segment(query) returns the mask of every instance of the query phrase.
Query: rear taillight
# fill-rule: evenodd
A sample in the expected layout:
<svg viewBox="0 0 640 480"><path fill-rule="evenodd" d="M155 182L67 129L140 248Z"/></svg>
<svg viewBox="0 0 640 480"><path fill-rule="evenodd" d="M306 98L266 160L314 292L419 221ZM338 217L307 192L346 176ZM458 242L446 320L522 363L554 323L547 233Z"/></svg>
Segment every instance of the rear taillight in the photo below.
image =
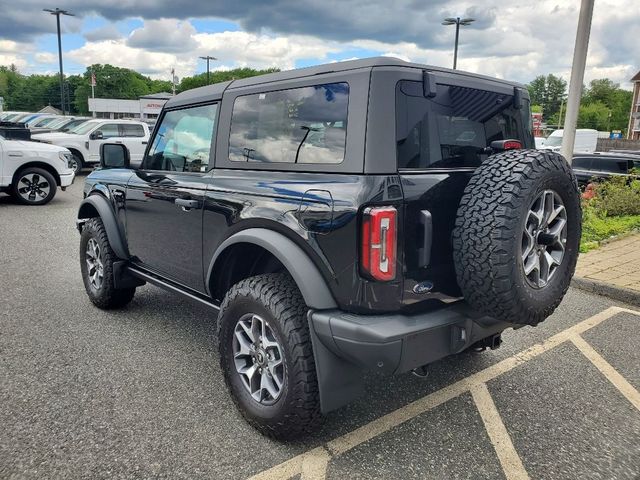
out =
<svg viewBox="0 0 640 480"><path fill-rule="evenodd" d="M363 274L372 279L382 281L389 281L394 279L396 275L397 237L397 210L393 207L369 207L363 211L361 257L361 267Z"/></svg>

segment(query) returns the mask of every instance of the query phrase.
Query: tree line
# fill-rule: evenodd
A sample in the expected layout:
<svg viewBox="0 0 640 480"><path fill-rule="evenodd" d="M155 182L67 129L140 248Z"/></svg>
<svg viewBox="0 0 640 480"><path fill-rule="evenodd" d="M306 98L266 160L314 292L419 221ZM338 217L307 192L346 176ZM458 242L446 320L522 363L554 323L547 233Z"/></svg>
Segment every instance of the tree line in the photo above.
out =
<svg viewBox="0 0 640 480"><path fill-rule="evenodd" d="M583 85L580 107L578 117L578 128L588 128L602 131L621 130L626 133L631 106L633 93L622 88L608 78L592 80L587 87ZM545 76L541 75L537 77L527 85L530 96L533 111L542 112L544 121L551 127L562 127L566 112L567 82L560 77L550 74Z"/></svg>
<svg viewBox="0 0 640 480"><path fill-rule="evenodd" d="M95 98L137 99L141 96L163 92L171 92L173 87L171 81L152 79L132 70L105 64L90 65L83 74L66 76L64 84L64 110L73 114L88 115L88 99L91 95L91 75L94 74L96 79ZM0 66L0 97L4 97L4 110L37 111L48 105L62 110L61 102L59 76L35 74L28 75L21 74L13 64L9 66ZM279 71L275 69L258 70L250 68L238 68L227 71L214 71L210 73L209 84ZM176 86L176 91L179 92L206 85L208 80L205 72L194 76L182 78Z"/></svg>

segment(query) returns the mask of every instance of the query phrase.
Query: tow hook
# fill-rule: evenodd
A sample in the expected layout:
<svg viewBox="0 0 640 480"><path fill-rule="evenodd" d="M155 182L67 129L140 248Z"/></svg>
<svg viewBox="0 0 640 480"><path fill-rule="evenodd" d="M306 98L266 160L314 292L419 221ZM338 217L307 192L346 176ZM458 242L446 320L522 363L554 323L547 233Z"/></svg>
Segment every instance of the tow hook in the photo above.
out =
<svg viewBox="0 0 640 480"><path fill-rule="evenodd" d="M476 352L481 352L489 348L492 350L496 350L501 346L502 342L501 334L496 334L485 338L477 342L471 346L471 349Z"/></svg>

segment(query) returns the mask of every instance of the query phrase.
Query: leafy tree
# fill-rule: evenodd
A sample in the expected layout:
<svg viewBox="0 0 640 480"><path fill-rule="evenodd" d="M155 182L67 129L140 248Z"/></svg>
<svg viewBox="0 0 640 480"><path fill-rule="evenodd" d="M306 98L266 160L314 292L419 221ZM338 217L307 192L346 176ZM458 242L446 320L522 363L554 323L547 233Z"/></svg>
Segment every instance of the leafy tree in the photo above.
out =
<svg viewBox="0 0 640 480"><path fill-rule="evenodd" d="M599 101L590 103L582 104L579 110L577 128L585 128L594 129L602 131L608 130L610 110L605 104Z"/></svg>
<svg viewBox="0 0 640 480"><path fill-rule="evenodd" d="M591 81L582 98L582 105L588 105L598 103L607 107L610 113L610 117L603 129L617 129L624 130L628 125L629 111L630 113L632 98L632 92L620 88L619 84L615 83L608 79L604 78Z"/></svg>
<svg viewBox="0 0 640 480"><path fill-rule="evenodd" d="M542 107L543 118L549 122L552 117L558 114L562 103L566 98L567 82L561 78L549 73L547 76L541 75L537 77L527 85L529 92L531 103Z"/></svg>
<svg viewBox="0 0 640 480"><path fill-rule="evenodd" d="M255 76L280 71L276 68L271 68L263 70L258 70L245 67L226 71L216 71L210 72L210 84ZM178 91L182 92L183 91L207 85L207 76L205 72L191 77L187 77L183 78L178 87Z"/></svg>

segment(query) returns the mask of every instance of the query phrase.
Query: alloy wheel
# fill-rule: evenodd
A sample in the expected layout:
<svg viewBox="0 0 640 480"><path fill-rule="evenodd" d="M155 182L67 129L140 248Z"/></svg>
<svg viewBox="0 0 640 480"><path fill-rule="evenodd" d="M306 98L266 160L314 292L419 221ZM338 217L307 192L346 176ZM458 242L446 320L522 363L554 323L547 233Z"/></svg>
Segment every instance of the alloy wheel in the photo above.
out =
<svg viewBox="0 0 640 480"><path fill-rule="evenodd" d="M521 264L528 283L535 288L544 288L554 276L564 257L567 238L567 213L561 198L554 190L544 190L534 200L527 215L522 236Z"/></svg>
<svg viewBox="0 0 640 480"><path fill-rule="evenodd" d="M255 314L246 314L237 322L234 332L232 349L235 366L243 384L254 400L265 405L270 405L276 402L282 392L284 385L284 366L283 349L277 340L271 327L263 318Z"/></svg>
<svg viewBox="0 0 640 480"><path fill-rule="evenodd" d="M85 254L85 259L87 266L87 274L89 277L89 282L93 289L98 290L100 289L103 283L104 273L104 267L101 256L101 249L97 242L94 238L90 238L87 243Z"/></svg>
<svg viewBox="0 0 640 480"><path fill-rule="evenodd" d="M46 198L49 194L52 187L46 178L36 173L28 173L20 178L18 182L18 194L28 202L32 203Z"/></svg>

